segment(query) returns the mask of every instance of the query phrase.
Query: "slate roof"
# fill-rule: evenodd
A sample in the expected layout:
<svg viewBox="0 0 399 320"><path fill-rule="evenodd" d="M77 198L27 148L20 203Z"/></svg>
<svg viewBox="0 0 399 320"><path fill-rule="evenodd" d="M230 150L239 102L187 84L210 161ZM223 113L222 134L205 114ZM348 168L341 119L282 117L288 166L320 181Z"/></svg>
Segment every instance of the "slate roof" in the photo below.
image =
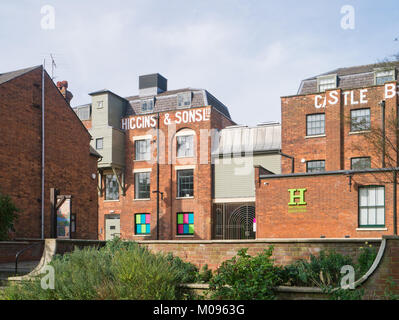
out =
<svg viewBox="0 0 399 320"><path fill-rule="evenodd" d="M26 68L10 72L0 74L0 85L13 79L31 71L41 67L40 64L39 66L29 67L31 68Z"/></svg>

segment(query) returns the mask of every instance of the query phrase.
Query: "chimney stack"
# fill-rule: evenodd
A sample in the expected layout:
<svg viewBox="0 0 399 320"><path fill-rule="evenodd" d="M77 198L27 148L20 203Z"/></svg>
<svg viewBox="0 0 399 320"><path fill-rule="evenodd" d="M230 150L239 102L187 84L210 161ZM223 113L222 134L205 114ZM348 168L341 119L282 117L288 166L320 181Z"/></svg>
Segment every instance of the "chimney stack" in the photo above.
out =
<svg viewBox="0 0 399 320"><path fill-rule="evenodd" d="M67 101L69 104L72 98L73 98L73 94L69 91L67 90L68 86L68 82L64 80L65 81L58 81L57 83L57 87L61 93Z"/></svg>
<svg viewBox="0 0 399 320"><path fill-rule="evenodd" d="M139 96L147 96L156 95L163 92L167 91L167 79L158 73L154 74L152 74L139 76Z"/></svg>

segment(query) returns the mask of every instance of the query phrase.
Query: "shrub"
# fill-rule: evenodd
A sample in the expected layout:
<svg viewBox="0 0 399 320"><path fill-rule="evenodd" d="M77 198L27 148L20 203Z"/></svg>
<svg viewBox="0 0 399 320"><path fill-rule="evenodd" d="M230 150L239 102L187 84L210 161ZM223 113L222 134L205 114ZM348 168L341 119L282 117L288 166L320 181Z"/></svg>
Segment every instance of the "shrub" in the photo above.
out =
<svg viewBox="0 0 399 320"><path fill-rule="evenodd" d="M17 218L17 217L16 213L19 211L14 204L9 196L0 194L0 241L7 240L8 240L8 234L10 230L14 231L14 223Z"/></svg>
<svg viewBox="0 0 399 320"><path fill-rule="evenodd" d="M285 284L296 286L315 286L320 287L333 286L337 286L340 284L341 272L340 274L341 268L345 265L353 265L352 259L349 257L338 253L333 250L321 250L319 256L311 255L310 258L310 262L303 259L297 261L292 264L285 267L282 276Z"/></svg>
<svg viewBox="0 0 399 320"><path fill-rule="evenodd" d="M360 250L361 251L356 265L355 267L357 278L359 278L365 274L370 268L372 265L377 255L377 250L371 245L369 245L366 241L366 247L361 247Z"/></svg>
<svg viewBox="0 0 399 320"><path fill-rule="evenodd" d="M195 268L174 257L167 257L161 254L154 254L132 242L124 242L117 239L110 242L104 247L100 249L93 248L77 249L73 252L56 257L50 264L55 268L55 290L42 290L40 283L40 276L33 281L29 281L5 288L4 297L8 299L27 299L31 300L42 299L57 299L65 300L72 299L83 300L116 299L153 300L162 299L166 300L183 298L183 294L178 285L193 276L185 274L186 270Z"/></svg>
<svg viewBox="0 0 399 320"><path fill-rule="evenodd" d="M281 268L274 266L271 258L273 247L269 247L269 249L264 251L256 256L251 256L247 254L247 249L241 249L235 257L222 263L222 265L217 269L216 273L210 281L211 297L217 299L248 300L260 299L263 300L275 298L274 290L276 286L280 284L281 280L279 276Z"/></svg>

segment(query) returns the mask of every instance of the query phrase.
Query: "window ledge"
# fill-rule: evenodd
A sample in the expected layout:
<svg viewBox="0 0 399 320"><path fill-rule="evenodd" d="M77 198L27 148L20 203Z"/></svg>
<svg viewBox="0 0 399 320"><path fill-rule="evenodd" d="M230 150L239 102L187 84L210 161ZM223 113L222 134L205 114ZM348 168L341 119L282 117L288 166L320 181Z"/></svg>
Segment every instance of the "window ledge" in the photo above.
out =
<svg viewBox="0 0 399 320"><path fill-rule="evenodd" d="M119 200L105 200L102 202L118 202L121 200L117 199Z"/></svg>
<svg viewBox="0 0 399 320"><path fill-rule="evenodd" d="M318 135L313 135L307 136L309 135L305 136L305 139L317 138L326 137L326 134L322 134Z"/></svg>
<svg viewBox="0 0 399 320"><path fill-rule="evenodd" d="M372 131L370 130L364 130L360 131L351 131L350 130L349 135L362 134L369 133Z"/></svg>
<svg viewBox="0 0 399 320"><path fill-rule="evenodd" d="M193 235L176 235L177 238L192 238L195 236Z"/></svg>
<svg viewBox="0 0 399 320"><path fill-rule="evenodd" d="M133 160L133 162L149 162L153 160L150 159L145 159L141 160Z"/></svg>
<svg viewBox="0 0 399 320"><path fill-rule="evenodd" d="M133 236L138 237L149 237L152 235L150 234L136 234Z"/></svg>
<svg viewBox="0 0 399 320"><path fill-rule="evenodd" d="M385 231L389 230L387 228L379 227L374 227L376 228L370 227L366 227L362 228L356 228L356 231Z"/></svg>
<svg viewBox="0 0 399 320"><path fill-rule="evenodd" d="M150 198L147 198L143 199L134 199L134 201L149 201L152 199Z"/></svg>
<svg viewBox="0 0 399 320"><path fill-rule="evenodd" d="M190 196L192 197L176 197L176 200L193 199L194 199L194 196Z"/></svg>

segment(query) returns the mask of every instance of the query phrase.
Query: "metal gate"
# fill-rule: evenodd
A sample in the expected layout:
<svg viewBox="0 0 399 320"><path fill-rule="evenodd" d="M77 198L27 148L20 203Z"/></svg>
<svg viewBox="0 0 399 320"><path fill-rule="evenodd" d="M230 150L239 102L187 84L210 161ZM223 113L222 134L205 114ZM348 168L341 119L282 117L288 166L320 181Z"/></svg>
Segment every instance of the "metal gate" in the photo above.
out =
<svg viewBox="0 0 399 320"><path fill-rule="evenodd" d="M214 204L213 211L213 239L255 239L255 233L253 229L253 224L255 217L255 207L254 203L223 203L219 204Z"/></svg>

